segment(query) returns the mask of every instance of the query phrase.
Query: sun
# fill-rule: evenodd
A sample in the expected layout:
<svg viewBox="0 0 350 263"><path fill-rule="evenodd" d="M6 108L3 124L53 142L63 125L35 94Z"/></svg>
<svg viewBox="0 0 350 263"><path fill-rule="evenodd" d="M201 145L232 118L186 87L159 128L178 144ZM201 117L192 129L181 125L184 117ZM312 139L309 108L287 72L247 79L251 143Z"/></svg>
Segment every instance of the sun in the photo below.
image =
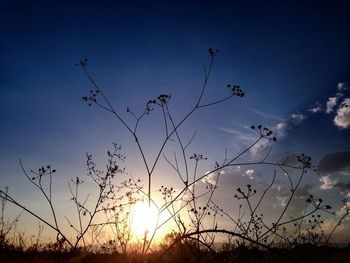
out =
<svg viewBox="0 0 350 263"><path fill-rule="evenodd" d="M154 205L149 207L148 203L146 202L137 202L134 206L133 210L132 219L132 230L133 236L139 239L145 238L144 237L146 232L147 236L149 233L151 236L156 229L159 222L158 210L157 209Z"/></svg>
<svg viewBox="0 0 350 263"><path fill-rule="evenodd" d="M152 202L150 207L147 201L139 201L135 203L130 213L130 228L131 232L132 240L137 243L144 240L145 236L147 240L152 239L153 243L161 242L165 235L176 229L176 225L173 221L174 216L167 210L160 211L155 204L160 204L160 202L157 203L158 199L154 198Z"/></svg>

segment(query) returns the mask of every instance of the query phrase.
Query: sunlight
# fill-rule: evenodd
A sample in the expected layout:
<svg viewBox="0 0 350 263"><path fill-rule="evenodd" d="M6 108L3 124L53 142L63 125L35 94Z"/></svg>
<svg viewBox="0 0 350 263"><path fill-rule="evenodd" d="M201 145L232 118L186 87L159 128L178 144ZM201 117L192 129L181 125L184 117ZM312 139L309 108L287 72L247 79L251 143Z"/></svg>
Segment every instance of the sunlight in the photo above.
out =
<svg viewBox="0 0 350 263"><path fill-rule="evenodd" d="M150 233L152 234L155 230L156 229L158 220L157 211L156 207L154 206L149 207L147 202L140 202L136 203L133 210L132 227L132 232L135 237L141 239L145 236L145 232Z"/></svg>
<svg viewBox="0 0 350 263"><path fill-rule="evenodd" d="M167 233L169 233L174 229L176 229L176 226L171 218L169 211L164 211L158 215L158 211L157 207L153 204L149 208L148 201L138 202L134 205L133 210L131 222L131 226L132 238L134 242L138 242L144 239L146 232L147 234L147 239L153 238L153 243L157 243L161 241ZM167 222L166 225L162 223Z"/></svg>

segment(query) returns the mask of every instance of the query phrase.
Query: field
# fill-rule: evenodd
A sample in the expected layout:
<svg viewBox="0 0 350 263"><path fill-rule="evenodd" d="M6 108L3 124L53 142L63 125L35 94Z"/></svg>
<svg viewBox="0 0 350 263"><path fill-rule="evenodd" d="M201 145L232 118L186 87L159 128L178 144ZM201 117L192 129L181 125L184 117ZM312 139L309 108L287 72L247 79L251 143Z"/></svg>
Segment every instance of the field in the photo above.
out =
<svg viewBox="0 0 350 263"><path fill-rule="evenodd" d="M268 251L264 251L256 249L249 249L245 247L223 250L216 252L210 251L199 251L195 248L188 245L182 245L164 254L162 250L144 255L132 252L127 254L115 253L72 251L53 251L47 250L40 251L33 249L23 250L19 248L9 247L2 247L0 254L0 261L4 263L9 262L17 262L36 263L40 262L55 263L65 263L92 262L104 263L114 262L118 263L137 262L162 262L166 263L191 262L265 262L273 263L276 262L316 262L320 263L325 262L348 262L350 255L350 246L342 248L326 247L318 247L310 245L305 245L290 249L273 249Z"/></svg>

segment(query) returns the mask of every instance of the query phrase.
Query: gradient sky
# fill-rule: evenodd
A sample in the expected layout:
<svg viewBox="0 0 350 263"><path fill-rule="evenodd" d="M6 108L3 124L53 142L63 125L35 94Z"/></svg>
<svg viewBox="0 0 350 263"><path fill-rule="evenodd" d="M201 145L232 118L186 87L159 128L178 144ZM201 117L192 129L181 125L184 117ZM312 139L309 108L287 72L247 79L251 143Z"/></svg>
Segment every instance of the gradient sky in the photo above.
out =
<svg viewBox="0 0 350 263"><path fill-rule="evenodd" d="M128 159L125 166L133 176L143 178L142 165L132 139L121 125L108 114L83 102L82 97L88 94L91 87L76 63L83 58L89 58L89 70L116 107L129 122L134 121L125 111L128 106L136 112L142 112L145 102L163 93L172 95L171 107L175 112L174 116L177 120L192 107L199 93L203 80L202 62L208 63L208 47L220 49L215 59L212 76L203 100L207 101L227 95L226 84L239 84L246 94L243 99L235 98L220 105L197 113L188 120L181 131L189 138L196 129L198 134L189 151L204 154L212 161L200 168L204 172L209 170L215 160L223 160L225 147L232 156L251 143L255 137L249 128L251 124L263 124L276 132L278 139L271 154L271 160L279 160L281 156L305 153L313 157L313 163L320 169L304 179L298 199L302 199L310 193L323 197L339 212L342 206L340 200L350 196L350 29L350 4L346 1L290 1L247 1L243 4L233 1L97 1L31 1L2 0L0 4L1 41L0 80L0 171L1 187L10 186L10 194L41 211L39 197L21 173L18 159L21 158L26 168L35 169L44 164L51 164L57 169L55 194L59 200L68 201L66 180L85 173L85 152L92 153L103 168L104 153L115 142L122 145ZM235 187L251 182L256 184L257 189L262 189L271 180L271 173L257 167L241 168L226 171L222 178L222 190L215 197L228 211ZM159 143L158 112L141 125L142 142L151 161ZM277 181L278 186L268 198L275 208L266 208L272 217L282 205L286 192L283 175ZM163 161L155 178L155 188L166 180L176 187L178 180L166 172L168 168ZM252 160L262 155L266 149L266 144L248 154L245 158ZM304 203L295 202L293 209L299 212ZM349 221L344 227L350 228Z"/></svg>

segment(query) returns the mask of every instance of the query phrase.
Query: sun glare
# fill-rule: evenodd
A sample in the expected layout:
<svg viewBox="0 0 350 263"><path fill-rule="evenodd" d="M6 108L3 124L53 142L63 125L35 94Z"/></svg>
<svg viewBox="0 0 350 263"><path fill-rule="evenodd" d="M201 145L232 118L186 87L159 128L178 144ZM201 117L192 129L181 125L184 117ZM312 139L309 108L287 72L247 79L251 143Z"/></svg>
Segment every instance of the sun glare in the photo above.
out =
<svg viewBox="0 0 350 263"><path fill-rule="evenodd" d="M154 205L152 203L150 208L147 201L143 202L139 202L134 205L132 216L131 225L131 229L133 240L137 242L144 239L146 232L147 234L147 239L152 238L153 242L156 243L162 240L165 235L173 230L176 225L170 220L172 217L168 211L163 211L159 216L157 207ZM154 232L156 234L153 236ZM168 222L164 224L164 222ZM156 228L159 227L159 229Z"/></svg>
<svg viewBox="0 0 350 263"><path fill-rule="evenodd" d="M157 209L153 206L149 207L148 203L146 202L140 202L135 204L133 211L132 224L132 229L133 235L137 238L143 238L146 232L152 234L155 230L157 226L158 218L158 213Z"/></svg>

